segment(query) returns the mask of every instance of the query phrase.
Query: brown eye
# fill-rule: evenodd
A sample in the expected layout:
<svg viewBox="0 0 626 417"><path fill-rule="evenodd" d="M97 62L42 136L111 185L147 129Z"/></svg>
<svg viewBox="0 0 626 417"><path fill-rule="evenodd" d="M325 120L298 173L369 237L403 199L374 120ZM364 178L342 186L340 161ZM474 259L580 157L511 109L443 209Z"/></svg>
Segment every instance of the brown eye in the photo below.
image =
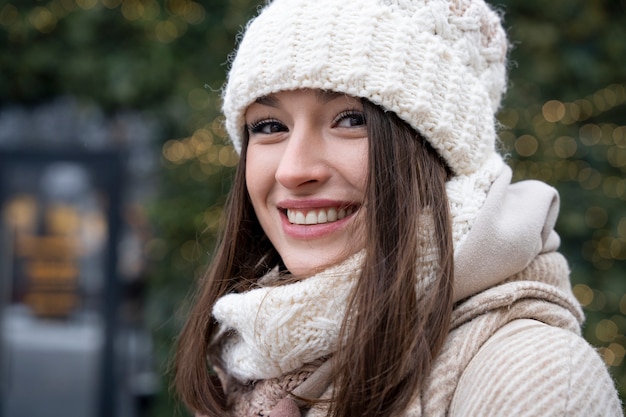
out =
<svg viewBox="0 0 626 417"><path fill-rule="evenodd" d="M283 132L288 130L286 126L280 122L276 120L263 120L254 123L248 126L248 130L250 134L271 134L276 133Z"/></svg>
<svg viewBox="0 0 626 417"><path fill-rule="evenodd" d="M346 128L361 127L366 124L364 114L359 111L347 111L342 113L336 118L335 126L340 127Z"/></svg>

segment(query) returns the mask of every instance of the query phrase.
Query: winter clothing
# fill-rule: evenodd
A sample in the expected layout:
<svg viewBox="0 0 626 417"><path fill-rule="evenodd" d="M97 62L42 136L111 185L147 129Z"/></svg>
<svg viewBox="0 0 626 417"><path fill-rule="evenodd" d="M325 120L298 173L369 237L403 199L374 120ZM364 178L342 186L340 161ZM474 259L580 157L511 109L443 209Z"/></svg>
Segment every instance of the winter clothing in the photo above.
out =
<svg viewBox="0 0 626 417"><path fill-rule="evenodd" d="M366 99L399 116L424 137L446 162L453 174L446 187L451 212L455 262L454 307L450 333L428 376L403 416L620 416L622 411L609 374L596 352L579 336L583 314L570 289L568 265L558 252L559 238L553 229L558 209L557 191L535 180L510 185L511 173L496 150L495 115L505 88L507 40L498 15L482 0L366 0L342 2L335 0L274 0L250 23L234 57L223 94L226 126L236 149L240 151L247 107L260 97L281 91L307 88L334 91ZM325 403L302 409L297 396L329 398L333 389L328 375L350 292L358 279L364 254L359 252L343 262L297 283L266 285L279 278L276 270L261 278L257 289L220 297L212 311L221 328L214 341L220 344L221 360L217 368L234 416L326 416ZM418 299L429 293L437 268L436 247L427 233L423 239L415 285Z"/></svg>
<svg viewBox="0 0 626 417"><path fill-rule="evenodd" d="M558 238L552 228L557 209L557 191L539 182L529 181L510 185L510 171L507 167L495 183L466 242L481 242L457 251L461 267L456 269L455 300L451 330L442 351L436 360L429 378L414 399L404 416L621 416L621 407L613 384L600 357L580 336L581 308L570 291L568 263L556 251ZM294 416L296 403L283 400L292 394L317 397L324 387L324 376L336 344L348 294L358 276L361 257L360 252L339 265L299 282L280 286L265 286L240 294L229 294L218 300L213 311L223 330L230 332L223 346L221 376L235 416ZM431 277L429 272L415 279L418 296L426 290ZM527 226L519 240L509 220L522 217ZM325 408L323 404L302 412L309 417L325 417ZM517 270L506 277L501 274L505 267L495 273L492 265L516 265ZM435 262L427 252L419 265ZM300 384L306 385L309 378L318 380L309 383L313 388L297 389ZM278 277L275 273L264 277L264 283ZM332 388L327 386L322 398L329 396ZM473 264L472 259L485 259L491 261ZM534 207L517 205L523 200ZM432 271L427 265L423 270Z"/></svg>

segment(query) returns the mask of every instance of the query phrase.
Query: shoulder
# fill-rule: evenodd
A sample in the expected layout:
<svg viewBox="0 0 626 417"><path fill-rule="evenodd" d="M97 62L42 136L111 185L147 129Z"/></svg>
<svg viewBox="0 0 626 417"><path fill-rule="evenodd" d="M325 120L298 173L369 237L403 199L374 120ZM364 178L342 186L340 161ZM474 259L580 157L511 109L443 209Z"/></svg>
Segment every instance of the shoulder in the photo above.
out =
<svg viewBox="0 0 626 417"><path fill-rule="evenodd" d="M621 406L612 380L602 360L592 346L577 334L530 319L520 319L512 322L495 333L481 348L465 369L458 383L451 406L450 415L455 417L508 415L525 416L570 416L575 417L590 416L622 416Z"/></svg>

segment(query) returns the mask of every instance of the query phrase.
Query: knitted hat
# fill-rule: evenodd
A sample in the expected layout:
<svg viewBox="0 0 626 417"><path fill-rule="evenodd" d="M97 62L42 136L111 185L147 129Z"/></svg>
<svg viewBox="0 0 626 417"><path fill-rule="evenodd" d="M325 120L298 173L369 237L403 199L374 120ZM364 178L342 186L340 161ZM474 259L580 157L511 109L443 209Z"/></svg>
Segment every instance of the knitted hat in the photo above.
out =
<svg viewBox="0 0 626 417"><path fill-rule="evenodd" d="M358 0L350 1L326 0L273 0L248 25L233 61L223 93L223 111L226 117L226 128L237 151L241 151L241 137L245 124L244 118L247 107L259 97L282 91L306 88L329 90L367 99L396 114L419 132L445 160L455 175L448 185L448 195L451 204L454 240L457 244L471 227L471 221L482 204L491 183L502 167L502 160L496 150L495 114L506 86L506 58L508 43L498 15L482 0Z"/></svg>

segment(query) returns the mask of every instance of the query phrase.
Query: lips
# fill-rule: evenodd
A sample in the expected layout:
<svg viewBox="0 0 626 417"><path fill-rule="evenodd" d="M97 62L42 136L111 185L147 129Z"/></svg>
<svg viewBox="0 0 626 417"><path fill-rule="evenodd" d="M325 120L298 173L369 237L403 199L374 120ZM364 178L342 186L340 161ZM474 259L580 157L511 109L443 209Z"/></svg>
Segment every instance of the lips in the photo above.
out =
<svg viewBox="0 0 626 417"><path fill-rule="evenodd" d="M330 207L310 209L309 210L301 209L286 209L286 216L291 224L304 225L310 225L331 223L340 220L352 214L357 208L353 206L349 206L347 207L343 206L341 207Z"/></svg>

